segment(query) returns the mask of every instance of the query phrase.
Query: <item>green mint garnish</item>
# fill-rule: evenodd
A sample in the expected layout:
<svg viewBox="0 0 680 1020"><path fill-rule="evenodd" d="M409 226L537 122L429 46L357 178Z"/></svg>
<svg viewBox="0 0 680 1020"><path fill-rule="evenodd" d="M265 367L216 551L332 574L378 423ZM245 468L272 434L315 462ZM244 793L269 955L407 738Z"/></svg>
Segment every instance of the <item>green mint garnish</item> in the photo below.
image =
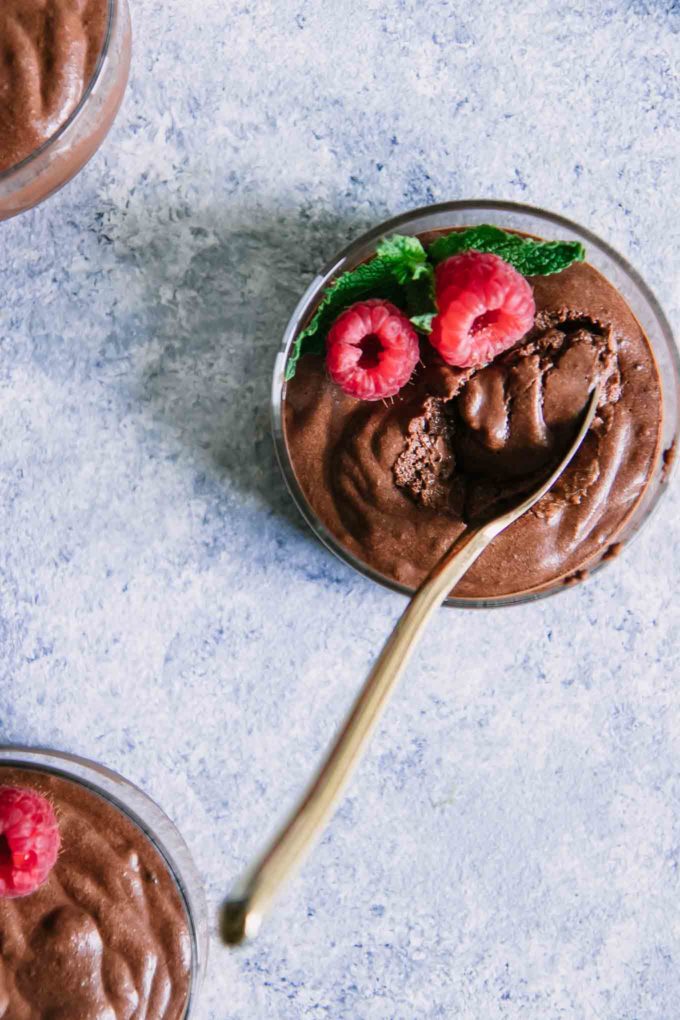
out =
<svg viewBox="0 0 680 1020"><path fill-rule="evenodd" d="M431 273L431 267L428 263L426 253L420 240L412 236L395 235L382 241L377 249L377 258L389 263L392 271L399 283L403 284L417 280Z"/></svg>
<svg viewBox="0 0 680 1020"><path fill-rule="evenodd" d="M431 245L428 254L432 261L436 264L455 254L471 250L496 254L510 264L524 276L548 275L559 272L575 262L585 259L585 250L581 242L557 241L539 241L506 232L497 227L485 224L465 230L453 232L438 239Z"/></svg>
<svg viewBox="0 0 680 1020"><path fill-rule="evenodd" d="M410 320L417 330L426 334L429 334L432 330L432 323L436 315L435 311L425 314L412 316Z"/></svg>
<svg viewBox="0 0 680 1020"><path fill-rule="evenodd" d="M323 354L327 331L341 311L357 301L372 297L379 297L389 300L402 309L409 308L409 292L411 284L418 282L417 292L426 287L429 291L432 269L421 242L414 237L396 235L382 241L379 245L374 258L343 274L329 286L310 323L298 336L292 346L286 367L285 377L288 382L295 374L298 362L303 353Z"/></svg>

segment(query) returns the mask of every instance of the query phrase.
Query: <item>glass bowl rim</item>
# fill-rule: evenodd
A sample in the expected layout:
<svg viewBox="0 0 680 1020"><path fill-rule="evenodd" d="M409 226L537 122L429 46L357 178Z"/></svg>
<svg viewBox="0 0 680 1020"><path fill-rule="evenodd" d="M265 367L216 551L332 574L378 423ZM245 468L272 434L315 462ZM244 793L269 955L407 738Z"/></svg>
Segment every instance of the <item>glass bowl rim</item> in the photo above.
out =
<svg viewBox="0 0 680 1020"><path fill-rule="evenodd" d="M20 161L0 172L0 192L11 193L14 179L19 177L50 150L74 125L88 102L101 77L103 68L111 47L113 36L114 19L120 0L107 0L107 19L106 28L101 48L91 77L79 101L67 118L41 145L26 156Z"/></svg>
<svg viewBox="0 0 680 1020"><path fill-rule="evenodd" d="M370 580L397 593L411 596L416 589L399 582L374 569L345 548L316 515L296 477L287 448L283 418L286 365L290 348L303 322L312 300L316 298L347 259L359 250L421 217L474 211L529 216L574 233L598 249L630 279L648 305L668 346L674 372L676 387L680 391L680 354L669 322L657 298L637 270L615 249L591 230L566 217L537 206L494 199L466 199L420 206L383 221L358 236L341 249L310 282L292 312L284 331L282 343L276 356L273 373L271 395L271 424L277 461L290 495L307 524L326 548L342 561ZM449 596L442 604L450 607L470 609L501 608L538 601L568 590L559 577L547 587L522 593L478 598ZM677 465L673 463L657 489L641 523L645 523L657 509ZM599 572L611 559L603 559L587 568L589 577ZM666 415L664 382L659 372L662 392L662 427ZM680 405L676 410L674 436L680 434ZM642 530L639 524L625 540L626 547ZM632 513L640 506L638 501Z"/></svg>

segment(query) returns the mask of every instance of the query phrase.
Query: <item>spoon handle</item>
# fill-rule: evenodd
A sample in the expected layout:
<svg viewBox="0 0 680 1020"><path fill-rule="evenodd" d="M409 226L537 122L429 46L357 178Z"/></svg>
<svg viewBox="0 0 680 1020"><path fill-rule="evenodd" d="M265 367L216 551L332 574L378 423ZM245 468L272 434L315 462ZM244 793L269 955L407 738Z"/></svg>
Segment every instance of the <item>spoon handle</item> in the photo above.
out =
<svg viewBox="0 0 680 1020"><path fill-rule="evenodd" d="M338 735L302 799L254 866L241 880L223 905L221 921L222 939L233 946L257 934L262 918L280 887L302 864L327 822L337 801L352 775L397 683L407 664L430 616L493 539L530 508L548 491L570 462L583 441L597 409L601 387L599 383L593 389L579 431L570 448L550 476L521 503L479 527L465 530L435 566L415 593L383 648Z"/></svg>
<svg viewBox="0 0 680 1020"><path fill-rule="evenodd" d="M222 938L232 945L256 934L263 916L281 885L301 866L327 822L338 800L352 775L397 683L403 672L431 615L492 539L483 528L465 531L416 592L384 646L350 712L320 768L301 800L262 856L240 882L222 908Z"/></svg>

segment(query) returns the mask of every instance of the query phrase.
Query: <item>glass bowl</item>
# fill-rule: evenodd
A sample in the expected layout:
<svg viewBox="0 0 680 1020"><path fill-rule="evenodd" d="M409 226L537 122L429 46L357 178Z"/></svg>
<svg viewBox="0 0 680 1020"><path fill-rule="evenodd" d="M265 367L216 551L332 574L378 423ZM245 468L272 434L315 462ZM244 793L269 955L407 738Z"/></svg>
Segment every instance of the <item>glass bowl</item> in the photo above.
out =
<svg viewBox="0 0 680 1020"><path fill-rule="evenodd" d="M194 1015L207 961L209 934L208 917L203 885L186 844L175 826L158 805L136 786L115 772L97 763L71 754L47 749L18 746L0 747L0 767L9 767L49 773L81 785L101 797L123 813L142 831L160 855L176 885L185 908L192 942L192 968L189 998L184 1015L185 1020Z"/></svg>
<svg viewBox="0 0 680 1020"><path fill-rule="evenodd" d="M670 326L658 302L643 280L624 258L589 230L565 218L538 208L507 202L478 200L444 203L415 209L385 222L364 234L338 254L310 284L297 305L284 332L283 342L275 362L272 390L272 426L278 462L293 500L313 532L330 551L367 577L394 591L411 594L413 589L379 573L347 550L319 519L298 483L286 443L283 418L286 392L285 369L290 349L300 329L307 323L324 290L335 277L371 256L382 239L393 234L421 235L427 232L491 222L499 226L543 238L581 241L587 247L587 259L622 293L646 334L656 359L662 385L663 407L661 450L669 450L680 433L680 360ZM649 484L628 520L615 537L616 542L627 542L636 534L658 504L668 485L673 468L659 457ZM496 607L532 601L565 590L563 580L558 578L548 586L532 591L489 598L449 597L445 605L467 608ZM600 570L609 561L605 559L588 569L590 574Z"/></svg>
<svg viewBox="0 0 680 1020"><path fill-rule="evenodd" d="M78 173L98 149L112 125L122 101L128 79L131 56L131 25L127 0L108 0L108 21L101 52L93 74L78 104L69 117L50 138L22 161L0 173L0 221L8 219L37 205L58 190Z"/></svg>

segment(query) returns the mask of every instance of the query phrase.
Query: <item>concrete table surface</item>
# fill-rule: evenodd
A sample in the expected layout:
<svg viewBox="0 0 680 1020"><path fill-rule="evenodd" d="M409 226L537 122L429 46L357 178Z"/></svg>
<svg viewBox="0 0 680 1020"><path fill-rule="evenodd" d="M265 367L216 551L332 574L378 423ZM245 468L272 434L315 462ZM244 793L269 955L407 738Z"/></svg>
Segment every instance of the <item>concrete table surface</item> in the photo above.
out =
<svg viewBox="0 0 680 1020"><path fill-rule="evenodd" d="M114 131L85 171L52 201L0 228L0 422L0 721L3 741L48 744L101 760L143 786L173 816L196 855L213 907L302 787L404 603L331 558L304 527L277 474L269 431L269 377L286 318L316 269L362 229L410 207L447 199L495 197L541 205L588 224L634 262L676 322L679 310L680 9L676 0L602 0L516 4L366 0L198 0L133 0L135 51L131 86ZM440 613L347 797L312 859L251 947L230 954L215 942L198 1020L422 1020L426 1019L674 1020L680 998L680 887L679 502L673 492L640 538L604 574L554 599L513 610Z"/></svg>

